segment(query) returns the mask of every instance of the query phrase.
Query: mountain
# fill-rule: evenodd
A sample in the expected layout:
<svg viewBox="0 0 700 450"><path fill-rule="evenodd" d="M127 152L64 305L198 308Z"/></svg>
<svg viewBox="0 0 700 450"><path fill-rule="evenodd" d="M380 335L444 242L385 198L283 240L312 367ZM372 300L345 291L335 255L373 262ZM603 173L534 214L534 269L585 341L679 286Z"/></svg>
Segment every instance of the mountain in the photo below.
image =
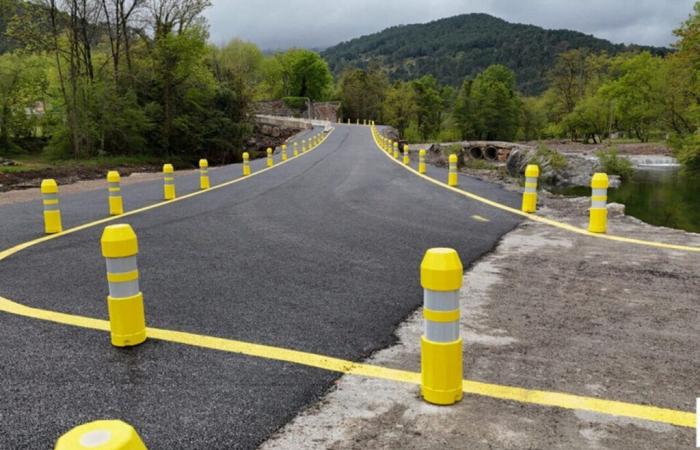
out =
<svg viewBox="0 0 700 450"><path fill-rule="evenodd" d="M466 77L472 77L493 64L503 64L512 69L517 77L519 89L526 94L537 94L546 89L546 73L554 63L558 54L569 49L587 48L594 52L607 51L610 55L632 50L648 50L655 54L667 54L670 49L617 44L579 32L567 30L548 30L532 25L514 24L486 14L465 14L422 24L394 26L383 31L344 42L325 50L322 54L336 75L349 67L366 68L376 63L387 70L392 79L408 80L431 74L443 83L459 86Z"/></svg>

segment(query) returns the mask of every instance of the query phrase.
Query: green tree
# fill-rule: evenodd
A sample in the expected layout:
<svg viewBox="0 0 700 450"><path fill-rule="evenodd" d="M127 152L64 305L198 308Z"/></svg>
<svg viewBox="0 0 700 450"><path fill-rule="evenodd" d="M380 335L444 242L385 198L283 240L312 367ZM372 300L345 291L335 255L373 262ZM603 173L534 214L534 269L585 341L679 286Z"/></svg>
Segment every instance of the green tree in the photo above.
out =
<svg viewBox="0 0 700 450"><path fill-rule="evenodd" d="M277 73L281 76L284 96L299 97L307 97L314 101L326 99L332 88L333 78L326 62L318 53L304 49L291 49L284 53L276 55L279 62Z"/></svg>
<svg viewBox="0 0 700 450"><path fill-rule="evenodd" d="M494 65L479 74L473 82L464 82L457 101L455 113L463 133L463 139L506 140L514 140L520 125L522 103L515 89L515 76L511 70L501 65Z"/></svg>
<svg viewBox="0 0 700 450"><path fill-rule="evenodd" d="M386 123L396 128L402 136L411 124L417 127L418 117L418 108L415 91L409 83L403 82L396 82L387 92L383 107L383 116Z"/></svg>
<svg viewBox="0 0 700 450"><path fill-rule="evenodd" d="M339 83L339 94L342 104L343 117L354 119L365 119L382 120L382 107L388 87L388 81L385 74L378 70L373 70L367 71L359 69L349 69L342 74Z"/></svg>
<svg viewBox="0 0 700 450"><path fill-rule="evenodd" d="M441 89L436 79L432 75L428 75L412 82L411 86L415 94L415 98L417 117L417 126L422 140L433 139L437 137L441 129L444 101L441 95Z"/></svg>

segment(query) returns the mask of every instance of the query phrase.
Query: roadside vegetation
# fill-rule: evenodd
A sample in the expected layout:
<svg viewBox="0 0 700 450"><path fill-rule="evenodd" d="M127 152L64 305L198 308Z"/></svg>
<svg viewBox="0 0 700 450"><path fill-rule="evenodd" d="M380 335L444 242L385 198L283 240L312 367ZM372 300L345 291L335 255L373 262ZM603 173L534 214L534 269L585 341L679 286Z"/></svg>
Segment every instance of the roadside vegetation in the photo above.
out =
<svg viewBox="0 0 700 450"><path fill-rule="evenodd" d="M587 143L668 141L685 167L700 171L700 1L689 18L676 32L675 52L623 48L609 54L604 46L582 47L560 53L546 72L546 83L535 91L542 94L524 96L513 71L497 63L455 84L443 84L432 74L408 81L389 78L397 75L379 62L362 68L347 67L335 81L325 60L316 52L300 49L266 54L254 44L235 39L222 47L211 45L202 12L210 5L210 0L87 0L79 2L64 0L0 0L0 157L19 159L28 153L45 161L74 160L120 156L165 157L193 162L204 156L215 162L238 161L254 129L252 115L255 101L281 99L290 107L303 109L308 101L340 100L342 118L371 119L394 126L408 142L475 140L521 140L568 139Z"/></svg>

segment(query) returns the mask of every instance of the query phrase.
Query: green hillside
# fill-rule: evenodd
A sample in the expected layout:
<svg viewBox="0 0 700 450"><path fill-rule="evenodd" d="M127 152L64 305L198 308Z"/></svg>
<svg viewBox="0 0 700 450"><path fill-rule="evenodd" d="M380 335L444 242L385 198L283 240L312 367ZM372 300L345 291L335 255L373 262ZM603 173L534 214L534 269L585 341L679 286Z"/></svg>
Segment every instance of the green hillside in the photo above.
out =
<svg viewBox="0 0 700 450"><path fill-rule="evenodd" d="M573 48L587 48L593 51L606 51L611 54L638 48L621 45L578 32L567 30L548 30L532 25L513 24L487 14L466 14L423 24L395 26L378 33L354 39L327 49L323 54L334 73L338 74L348 67L366 68L375 62L386 68L393 79L410 80L432 73L440 82L457 86L467 77L472 77L493 64L503 64L515 71L520 91L529 94L538 94L546 88L545 72L550 69L559 53ZM641 47L655 54L666 54L669 49Z"/></svg>

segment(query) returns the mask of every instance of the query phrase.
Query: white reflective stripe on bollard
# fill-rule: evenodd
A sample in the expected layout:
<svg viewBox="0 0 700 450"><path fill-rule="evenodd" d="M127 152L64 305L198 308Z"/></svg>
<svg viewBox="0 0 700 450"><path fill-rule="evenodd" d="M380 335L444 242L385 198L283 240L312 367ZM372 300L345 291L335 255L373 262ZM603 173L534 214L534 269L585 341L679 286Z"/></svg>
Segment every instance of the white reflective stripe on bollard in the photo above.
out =
<svg viewBox="0 0 700 450"><path fill-rule="evenodd" d="M433 291L428 289L424 289L424 307L428 312L423 316L430 316L430 312L443 313L452 313L456 315L456 320L450 321L433 321L426 317L424 321L424 330L426 339L433 342L447 343L457 341L459 338L459 291Z"/></svg>
<svg viewBox="0 0 700 450"><path fill-rule="evenodd" d="M592 191L592 200L591 207L598 209L606 208L607 204L607 189L601 188L593 188Z"/></svg>
<svg viewBox="0 0 700 450"><path fill-rule="evenodd" d="M140 291L139 282L139 276L136 256L122 258L106 258L107 274L109 289L109 295L115 299L132 297L138 295Z"/></svg>
<svg viewBox="0 0 700 450"><path fill-rule="evenodd" d="M59 209L59 199L58 194L42 194L43 198L43 203L44 211L53 211Z"/></svg>
<svg viewBox="0 0 700 450"><path fill-rule="evenodd" d="M535 177L527 177L526 179L524 192L528 193L532 193L536 192L537 186L537 178Z"/></svg>

